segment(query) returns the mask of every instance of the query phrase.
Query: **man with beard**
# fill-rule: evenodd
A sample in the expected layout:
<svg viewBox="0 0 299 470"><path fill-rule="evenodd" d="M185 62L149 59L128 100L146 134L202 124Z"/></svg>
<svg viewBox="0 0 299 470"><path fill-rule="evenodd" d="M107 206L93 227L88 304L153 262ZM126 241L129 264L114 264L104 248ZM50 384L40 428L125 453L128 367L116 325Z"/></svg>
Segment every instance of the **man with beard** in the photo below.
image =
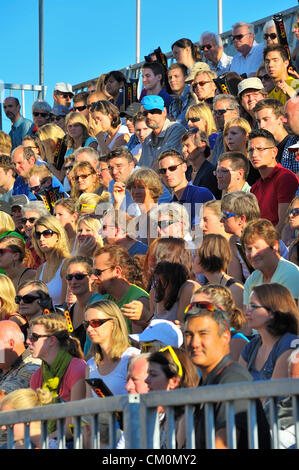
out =
<svg viewBox="0 0 299 470"><path fill-rule="evenodd" d="M12 145L12 150L18 146L22 144L23 137L28 134L31 128L33 128L33 122L21 116L20 111L21 107L18 99L14 97L9 97L4 100L3 107L6 115L10 120L12 124L11 131L10 129L9 135L11 139Z"/></svg>
<svg viewBox="0 0 299 470"><path fill-rule="evenodd" d="M157 170L157 157L164 151L171 148L181 151L181 137L186 131L185 127L181 124L176 122L171 122L167 117L167 111L162 97L155 95L147 95L142 99L141 103L144 109L144 114L146 118L146 125L153 130L152 131L145 140L142 145L142 153L139 161L139 165L148 167Z"/></svg>

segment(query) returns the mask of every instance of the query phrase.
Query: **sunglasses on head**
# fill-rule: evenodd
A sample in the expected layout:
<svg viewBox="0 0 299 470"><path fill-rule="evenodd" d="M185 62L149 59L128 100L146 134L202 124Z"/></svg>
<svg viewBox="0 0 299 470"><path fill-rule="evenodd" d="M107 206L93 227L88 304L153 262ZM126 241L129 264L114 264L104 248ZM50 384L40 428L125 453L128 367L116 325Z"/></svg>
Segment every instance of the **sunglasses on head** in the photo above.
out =
<svg viewBox="0 0 299 470"><path fill-rule="evenodd" d="M112 320L109 318L107 319L93 319L89 321L84 320L83 323L84 328L86 329L90 326L89 325L93 328L97 328L99 327L108 321Z"/></svg>
<svg viewBox="0 0 299 470"><path fill-rule="evenodd" d="M82 105L84 106L73 107L74 111L76 111L80 112L86 109L87 107L86 105Z"/></svg>
<svg viewBox="0 0 299 470"><path fill-rule="evenodd" d="M31 294L27 294L23 296L19 295L16 295L15 298L15 302L16 304L20 304L21 301L26 304L30 304L34 302L36 300L41 298L39 296L35 296Z"/></svg>
<svg viewBox="0 0 299 470"><path fill-rule="evenodd" d="M191 310L196 308L197 309L207 310L211 312L212 312L219 309L211 303L207 301L202 301L200 302L191 302L186 308L184 312L186 314L191 311Z"/></svg>
<svg viewBox="0 0 299 470"><path fill-rule="evenodd" d="M163 111L159 109L154 109L150 110L144 110L142 114L144 115L142 116L146 116L150 113L151 114L159 114L161 115Z"/></svg>
<svg viewBox="0 0 299 470"><path fill-rule="evenodd" d="M87 104L87 108L90 109L91 109L92 113L93 112L98 104L102 102L100 101L96 101L98 102L94 102L90 104Z"/></svg>
<svg viewBox="0 0 299 470"><path fill-rule="evenodd" d="M45 112L39 112L35 111L37 112L33 112L33 116L36 117L40 116L44 118L48 116L49 114Z"/></svg>
<svg viewBox="0 0 299 470"><path fill-rule="evenodd" d="M267 40L269 38L273 40L277 38L277 34L275 33L265 33L264 35L264 39Z"/></svg>
<svg viewBox="0 0 299 470"><path fill-rule="evenodd" d="M13 253L13 250L12 250L8 248L0 248L0 256L1 256L7 252Z"/></svg>
<svg viewBox="0 0 299 470"><path fill-rule="evenodd" d="M174 362L178 368L178 374L181 378L183 375L183 371L182 366L177 355L173 349L170 345L164 348L159 350L159 352L162 352L169 351L170 354Z"/></svg>
<svg viewBox="0 0 299 470"><path fill-rule="evenodd" d="M32 224L38 219L36 217L32 217L26 218L25 217L21 219L21 222L24 226L28 221L31 225ZM31 189L33 189L32 187Z"/></svg>
<svg viewBox="0 0 299 470"><path fill-rule="evenodd" d="M299 208L294 208L289 210L289 215L294 217L299 215Z"/></svg>
<svg viewBox="0 0 299 470"><path fill-rule="evenodd" d="M158 171L159 174L165 175L167 172L168 169L170 172L174 172L178 167L184 163L185 162L182 162L176 165L171 166L167 168L160 168Z"/></svg>
<svg viewBox="0 0 299 470"><path fill-rule="evenodd" d="M32 343L37 342L39 338L44 337L50 337L54 335L46 334L40 335L36 333L31 333L28 337L29 341Z"/></svg>
<svg viewBox="0 0 299 470"><path fill-rule="evenodd" d="M82 280L87 276L89 275L86 273L76 273L74 274L67 274L66 276L66 280L71 281L74 277L77 280Z"/></svg>
<svg viewBox="0 0 299 470"><path fill-rule="evenodd" d="M201 51L204 51L205 49L210 50L212 47L212 45L208 44L204 45L203 44L200 48Z"/></svg>
<svg viewBox="0 0 299 470"><path fill-rule="evenodd" d="M49 238L53 236L56 232L52 231L54 230L48 229L43 231L42 232L36 231L35 234L36 238L39 239L40 239L42 235L45 238Z"/></svg>

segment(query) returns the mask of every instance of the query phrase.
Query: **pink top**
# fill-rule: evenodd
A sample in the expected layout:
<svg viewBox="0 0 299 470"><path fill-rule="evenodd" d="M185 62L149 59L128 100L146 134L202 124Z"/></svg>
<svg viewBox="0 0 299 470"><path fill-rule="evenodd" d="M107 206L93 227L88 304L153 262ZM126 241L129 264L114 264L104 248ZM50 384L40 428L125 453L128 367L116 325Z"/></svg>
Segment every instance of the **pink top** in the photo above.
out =
<svg viewBox="0 0 299 470"><path fill-rule="evenodd" d="M60 385L59 395L63 400L67 401L71 401L71 392L72 388L80 379L85 378L86 362L82 359L77 358L73 358L70 363L62 380L61 387ZM30 387L35 390L38 388L42 387L42 372L40 367L32 376L30 382Z"/></svg>

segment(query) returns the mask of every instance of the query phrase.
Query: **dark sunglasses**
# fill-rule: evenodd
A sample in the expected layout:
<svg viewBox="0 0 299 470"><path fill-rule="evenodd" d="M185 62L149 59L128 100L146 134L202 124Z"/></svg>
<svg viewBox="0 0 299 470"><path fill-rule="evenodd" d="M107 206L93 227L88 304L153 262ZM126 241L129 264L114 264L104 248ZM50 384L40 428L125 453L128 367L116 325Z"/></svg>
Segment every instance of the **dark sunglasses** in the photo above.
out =
<svg viewBox="0 0 299 470"><path fill-rule="evenodd" d="M86 273L77 273L73 274L67 274L66 276L66 280L68 281L72 281L73 277L74 278L79 281L84 279L84 278L89 275Z"/></svg>
<svg viewBox="0 0 299 470"><path fill-rule="evenodd" d="M200 50L203 51L206 49L209 50L212 48L212 45L208 44L206 45L204 45L200 47Z"/></svg>
<svg viewBox="0 0 299 470"><path fill-rule="evenodd" d="M45 112L33 112L33 116L36 117L40 116L44 118L48 116L49 114Z"/></svg>
<svg viewBox="0 0 299 470"><path fill-rule="evenodd" d="M149 114L157 114L161 115L163 111L159 109L153 109L151 110L144 110L142 114L146 117Z"/></svg>
<svg viewBox="0 0 299 470"><path fill-rule="evenodd" d="M249 33L245 33L247 34L232 35L231 37L232 41L239 40L240 40Z"/></svg>
<svg viewBox="0 0 299 470"><path fill-rule="evenodd" d="M28 336L29 341L32 343L37 342L39 338L44 337L50 337L54 335L46 334L41 335L34 333L30 333L32 334Z"/></svg>
<svg viewBox="0 0 299 470"><path fill-rule="evenodd" d="M106 268L102 270L100 269L94 269L92 270L92 274L97 277L100 277L102 273L106 271L107 270L112 269L116 266L113 266Z"/></svg>
<svg viewBox="0 0 299 470"><path fill-rule="evenodd" d="M210 79L209 81L205 81L195 82L192 86L193 90L197 90L195 89L199 86L203 87L205 84L213 82Z"/></svg>
<svg viewBox="0 0 299 470"><path fill-rule="evenodd" d="M294 208L289 210L289 215L294 217L299 215L299 208Z"/></svg>
<svg viewBox="0 0 299 470"><path fill-rule="evenodd" d="M74 111L76 111L80 112L86 109L87 107L86 105L82 105L84 106L73 107Z"/></svg>
<svg viewBox="0 0 299 470"><path fill-rule="evenodd" d="M267 74L263 75L257 77L262 81L265 80L269 80L272 78Z"/></svg>
<svg viewBox="0 0 299 470"><path fill-rule="evenodd" d="M10 249L6 248L0 248L0 256L1 256L7 252L13 253L14 251Z"/></svg>
<svg viewBox="0 0 299 470"><path fill-rule="evenodd" d="M53 236L56 232L52 231L51 229L47 229L42 232L36 231L35 234L36 238L39 239L40 239L42 235L45 238L49 238Z"/></svg>
<svg viewBox="0 0 299 470"><path fill-rule="evenodd" d="M190 117L186 120L191 122L193 123L198 122L201 120L200 117Z"/></svg>
<svg viewBox="0 0 299 470"><path fill-rule="evenodd" d="M87 104L87 109L91 109L92 113L93 112L98 104L102 102L100 101L95 102L90 104Z"/></svg>
<svg viewBox="0 0 299 470"><path fill-rule="evenodd" d="M275 33L269 33L271 34L265 33L264 35L264 39L267 40L268 38L272 39L272 40L277 38L277 34Z"/></svg>
<svg viewBox="0 0 299 470"><path fill-rule="evenodd" d="M69 166L64 167L65 171L66 172L71 171L73 169L73 165L69 165Z"/></svg>
<svg viewBox="0 0 299 470"><path fill-rule="evenodd" d="M97 328L99 327L108 321L112 320L110 318L108 319L93 319L89 321L85 321L85 320L82 322L85 329L87 329L89 325L93 328Z"/></svg>
<svg viewBox="0 0 299 470"><path fill-rule="evenodd" d="M175 223L175 221L173 220L160 220L162 221L158 221L157 224L161 231L162 230L163 230L167 228L171 225Z"/></svg>
<svg viewBox="0 0 299 470"><path fill-rule="evenodd" d="M38 219L34 217L25 218L25 217L21 219L21 222L24 226L28 221L31 225L32 224ZM32 187L31 190L33 189Z"/></svg>
<svg viewBox="0 0 299 470"><path fill-rule="evenodd" d="M72 99L73 95L71 93L57 92L57 94L65 99L70 98Z"/></svg>
<svg viewBox="0 0 299 470"><path fill-rule="evenodd" d="M213 111L215 115L223 115L229 110L233 110L233 108L228 108L226 109L221 109L215 110Z"/></svg>
<svg viewBox="0 0 299 470"><path fill-rule="evenodd" d="M30 294L28 294L23 296L19 295L16 295L15 298L15 302L16 304L20 304L21 301L26 304L30 304L34 302L36 300L41 298L39 296L35 296Z"/></svg>
<svg viewBox="0 0 299 470"><path fill-rule="evenodd" d="M179 163L181 164L174 165L167 168L160 168L158 171L159 174L165 175L168 169L170 172L174 172L179 166L183 164L183 162Z"/></svg>

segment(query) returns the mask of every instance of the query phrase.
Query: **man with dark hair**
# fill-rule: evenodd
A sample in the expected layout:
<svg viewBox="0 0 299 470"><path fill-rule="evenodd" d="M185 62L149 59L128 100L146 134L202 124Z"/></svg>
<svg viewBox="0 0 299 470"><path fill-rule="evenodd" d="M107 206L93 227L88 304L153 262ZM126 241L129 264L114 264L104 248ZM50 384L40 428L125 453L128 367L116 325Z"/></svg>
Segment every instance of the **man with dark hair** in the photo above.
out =
<svg viewBox="0 0 299 470"><path fill-rule="evenodd" d="M71 84L62 82L60 82L55 84L53 95L54 100L54 104L64 106L69 109L71 108L71 102L74 95Z"/></svg>
<svg viewBox="0 0 299 470"><path fill-rule="evenodd" d="M174 149L170 149L163 152L159 155L158 162L159 167L158 171L164 184L173 192L173 201L187 206L187 211L190 207L191 223L191 227L193 227L199 223L199 214L200 212L199 205L209 200L215 199L214 196L208 188L195 186L187 180L186 175L187 165L182 155Z"/></svg>
<svg viewBox="0 0 299 470"><path fill-rule="evenodd" d="M209 140L205 132L194 128L183 135L181 139L182 147L182 153L188 165L186 178L194 185L208 188L212 193L216 199L220 199L222 193L218 190L216 178L214 174L215 168L208 160L210 152Z"/></svg>
<svg viewBox="0 0 299 470"><path fill-rule="evenodd" d="M9 97L4 100L3 107L6 115L10 120L12 124L11 129L9 133L11 140L12 146L12 150L18 146L22 144L23 137L30 132L31 128L34 126L32 121L23 117L20 112L21 107L18 99L14 97Z"/></svg>
<svg viewBox="0 0 299 470"><path fill-rule="evenodd" d="M85 116L88 121L89 119L89 111L87 107L87 98L89 95L89 93L87 92L82 92L75 94L73 98L73 111L82 113Z"/></svg>
<svg viewBox="0 0 299 470"><path fill-rule="evenodd" d="M185 127L181 124L177 122L171 122L167 117L167 110L163 100L160 96L154 95L148 95L142 99L141 103L144 108L144 114L146 118L146 125L153 130L142 143L142 153L139 161L139 165L157 169L157 159L160 153L170 148L173 148L180 152L181 148L180 138L186 131Z"/></svg>
<svg viewBox="0 0 299 470"><path fill-rule="evenodd" d="M174 63L169 66L168 72L168 81L172 91L174 95L174 99L169 106L169 112L168 114L170 119L181 123L184 127L188 128L187 122L185 116L187 110L190 105L196 104L195 100L190 91L190 84L186 84L185 80L188 74L188 69L184 64L178 63Z"/></svg>
<svg viewBox="0 0 299 470"><path fill-rule="evenodd" d="M227 313L217 308L208 302L196 302L196 292L185 315L184 332L185 347L196 367L200 368L201 376L201 386L246 382L252 381L252 377L246 369L232 359L230 352L230 321ZM248 432L248 421L247 412L249 403L245 400L234 401L234 410L237 446L238 449L248 449L249 445ZM218 402L213 405L215 432L215 449L221 449L228 448L226 428L227 421L226 416L226 402ZM205 428L206 424L205 415L205 404L197 404L194 415L195 435L195 445L197 449L205 449L207 446ZM270 435L269 426L260 401L256 400L258 443L259 449L270 449Z"/></svg>
<svg viewBox="0 0 299 470"><path fill-rule="evenodd" d="M241 191L248 192L250 191L250 187L246 180L248 176L249 172L250 164L246 156L240 152L234 151L224 153L219 157L216 170L216 174L218 186L218 189L222 191L222 196L227 193L235 191Z"/></svg>
<svg viewBox="0 0 299 470"><path fill-rule="evenodd" d="M147 62L143 65L142 72L143 84L144 88L141 93L139 100L141 102L143 97L149 95L157 95L164 99L164 105L168 112L169 106L173 99L167 92L165 88L164 89L165 71L163 65L158 62L153 62L149 63Z"/></svg>
<svg viewBox="0 0 299 470"><path fill-rule="evenodd" d="M265 48L263 53L265 66L267 72L275 83L274 89L269 93L269 97L277 99L284 105L288 99L293 97L296 95L296 91L299 87L299 81L288 74L289 61L287 51L282 45L276 44L272 44Z"/></svg>
<svg viewBox="0 0 299 470"><path fill-rule="evenodd" d="M285 168L276 161L277 149L274 137L270 132L264 129L257 129L249 134L248 152L250 161L254 168L258 170L261 177L255 182L251 188L251 192L257 197L261 212L261 218L269 219L280 233L284 225L288 207L295 195L298 188L298 178L293 172Z"/></svg>
<svg viewBox="0 0 299 470"><path fill-rule="evenodd" d="M288 133L284 125L284 109L283 104L279 100L272 98L268 98L260 101L255 105L254 111L259 128L267 130L272 133L275 139L278 152L276 158L277 162L280 163L284 167L289 169L295 173L299 173L299 163L296 159L293 152L289 152L288 148L293 145L298 141L299 137Z"/></svg>
<svg viewBox="0 0 299 470"><path fill-rule="evenodd" d="M0 155L0 182L1 192L5 193L1 197L1 201L9 202L9 200L12 195L13 187L15 180L16 176L16 172L10 156L4 155Z"/></svg>
<svg viewBox="0 0 299 470"><path fill-rule="evenodd" d="M112 97L110 100L119 110L123 108L122 107L124 102L123 89L126 82L126 78L121 71L110 71L105 77L104 81L106 92Z"/></svg>

